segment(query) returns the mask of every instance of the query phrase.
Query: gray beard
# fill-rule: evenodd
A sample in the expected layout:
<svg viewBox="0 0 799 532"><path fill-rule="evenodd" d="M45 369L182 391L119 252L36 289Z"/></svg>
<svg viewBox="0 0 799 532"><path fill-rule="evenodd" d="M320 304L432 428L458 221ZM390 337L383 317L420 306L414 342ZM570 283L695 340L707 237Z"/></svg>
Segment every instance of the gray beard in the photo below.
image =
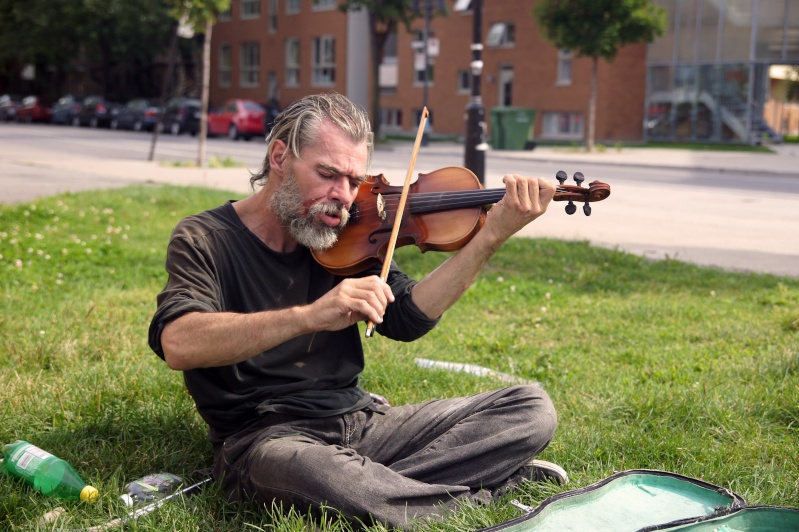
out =
<svg viewBox="0 0 799 532"><path fill-rule="evenodd" d="M315 204L309 209L307 214L303 214L303 203L301 194L293 172L293 167L289 167L286 171L283 182L270 199L270 206L273 211L288 229L291 236L300 244L314 250L325 250L331 247L336 243L338 236L344 228L349 218L349 214L346 208L336 202L328 202ZM339 225L334 227L316 223L314 218L321 213L332 215L337 215L341 218Z"/></svg>

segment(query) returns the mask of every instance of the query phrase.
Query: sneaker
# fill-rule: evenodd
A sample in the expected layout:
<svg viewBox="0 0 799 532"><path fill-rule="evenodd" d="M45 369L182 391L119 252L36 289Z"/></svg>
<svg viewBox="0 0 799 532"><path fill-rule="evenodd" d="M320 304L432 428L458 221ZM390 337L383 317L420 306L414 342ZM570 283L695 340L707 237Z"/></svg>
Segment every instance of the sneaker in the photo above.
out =
<svg viewBox="0 0 799 532"><path fill-rule="evenodd" d="M525 465L532 468L532 472L531 479L538 482L551 481L559 485L566 485L569 481L568 476L565 470L557 464L547 461L536 459L532 459Z"/></svg>

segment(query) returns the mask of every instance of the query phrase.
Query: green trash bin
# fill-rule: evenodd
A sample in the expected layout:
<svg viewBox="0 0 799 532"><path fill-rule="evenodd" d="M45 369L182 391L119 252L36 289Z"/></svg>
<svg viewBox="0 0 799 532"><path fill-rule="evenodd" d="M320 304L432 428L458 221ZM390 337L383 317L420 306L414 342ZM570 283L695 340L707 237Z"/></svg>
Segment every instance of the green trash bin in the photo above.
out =
<svg viewBox="0 0 799 532"><path fill-rule="evenodd" d="M490 141L492 148L496 150L528 150L533 148L534 130L537 110L529 108L509 107L497 107L490 110L490 124L491 128Z"/></svg>

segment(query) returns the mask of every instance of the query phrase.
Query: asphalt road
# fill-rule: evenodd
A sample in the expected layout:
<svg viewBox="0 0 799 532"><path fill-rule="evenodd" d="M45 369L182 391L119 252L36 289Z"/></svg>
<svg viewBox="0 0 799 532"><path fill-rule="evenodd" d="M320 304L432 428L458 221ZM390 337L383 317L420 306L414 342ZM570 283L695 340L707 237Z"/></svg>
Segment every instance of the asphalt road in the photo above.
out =
<svg viewBox="0 0 799 532"><path fill-rule="evenodd" d="M581 171L589 182L595 179L611 184L611 197L594 205L591 217L564 214L562 203L554 203L549 212L522 231L525 236L587 240L594 244L624 250L655 259L667 257L705 265L799 277L799 175L760 172L727 164L720 158L717 168L694 168L669 164L678 154L663 153L661 162L649 159L646 165L630 161L602 162L579 154L552 156L538 150L525 153L488 152L486 158L486 187L500 187L503 174L509 173L554 178L556 170ZM226 189L241 196L248 193L248 171L259 168L265 152L264 142L256 140L234 142L222 137L208 140L208 154L242 162L247 168L205 169L178 168L147 162L151 139L151 134L44 125L0 124L0 202L15 203L61 192L122 186L143 182L163 182L206 185ZM411 146L407 143L378 147L373 158L372 173L382 173L398 185L405 179ZM442 167L463 165L462 147L432 144L419 153L415 173L429 172ZM197 155L197 138L160 135L156 151L156 161L193 161Z"/></svg>

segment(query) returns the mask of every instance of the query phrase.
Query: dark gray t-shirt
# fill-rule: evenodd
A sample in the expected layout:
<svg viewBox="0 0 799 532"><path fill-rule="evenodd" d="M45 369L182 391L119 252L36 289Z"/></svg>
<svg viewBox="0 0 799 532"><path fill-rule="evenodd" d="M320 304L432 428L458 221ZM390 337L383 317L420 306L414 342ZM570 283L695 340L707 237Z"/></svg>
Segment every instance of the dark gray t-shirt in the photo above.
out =
<svg viewBox="0 0 799 532"><path fill-rule="evenodd" d="M248 230L229 202L220 207L183 219L173 231L168 248L166 266L169 281L158 297L158 307L150 325L149 344L162 359L161 332L169 322L189 312L224 312L247 313L284 308L311 303L333 288L342 278L329 273L316 263L308 249L301 247L290 253L276 253ZM358 386L358 376L365 364L358 326L354 325L340 331L303 335L243 362L221 367L195 369L184 372L185 383L201 415L209 425L211 441L217 442L245 427L267 411L318 417L333 415L362 408L371 401L368 394ZM415 283L393 264L387 280L397 300L388 306L384 320L375 330L382 335L402 341L411 341L423 335L435 326L437 320L430 320L413 303L409 293ZM379 269L372 269L360 275L379 275Z"/></svg>

